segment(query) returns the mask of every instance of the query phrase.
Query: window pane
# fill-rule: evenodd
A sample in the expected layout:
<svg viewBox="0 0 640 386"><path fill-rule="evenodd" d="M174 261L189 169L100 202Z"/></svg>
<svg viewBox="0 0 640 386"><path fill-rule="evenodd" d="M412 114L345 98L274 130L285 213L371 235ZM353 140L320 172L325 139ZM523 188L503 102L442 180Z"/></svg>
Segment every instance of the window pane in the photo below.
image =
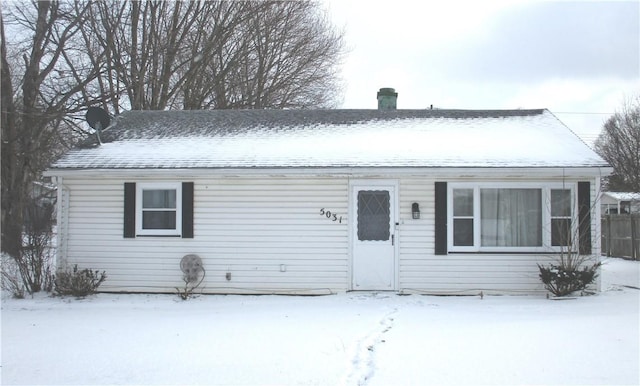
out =
<svg viewBox="0 0 640 386"><path fill-rule="evenodd" d="M176 189L170 189L168 190L143 190L143 208L176 208Z"/></svg>
<svg viewBox="0 0 640 386"><path fill-rule="evenodd" d="M551 216L556 217L571 217L571 190L551 190Z"/></svg>
<svg viewBox="0 0 640 386"><path fill-rule="evenodd" d="M358 239L362 241L371 240L380 240L384 241L389 240L390 234L390 196L388 191L358 191L358 211L357 215L358 231Z"/></svg>
<svg viewBox="0 0 640 386"><path fill-rule="evenodd" d="M473 189L454 189L453 192L453 216L473 216Z"/></svg>
<svg viewBox="0 0 640 386"><path fill-rule="evenodd" d="M631 206L631 202L629 201L621 201L620 204L620 213L618 214L629 214L631 210L630 208Z"/></svg>
<svg viewBox="0 0 640 386"><path fill-rule="evenodd" d="M143 211L142 216L142 229L176 229L176 211Z"/></svg>
<svg viewBox="0 0 640 386"><path fill-rule="evenodd" d="M453 235L453 239L454 246L473 246L474 237L473 232L473 219L454 219L453 222L454 228Z"/></svg>
<svg viewBox="0 0 640 386"><path fill-rule="evenodd" d="M507 247L542 246L542 232L541 189L481 189L481 246L502 246Z"/></svg>
<svg viewBox="0 0 640 386"><path fill-rule="evenodd" d="M571 222L569 218L558 218L551 220L552 235L552 246L567 246L571 244Z"/></svg>

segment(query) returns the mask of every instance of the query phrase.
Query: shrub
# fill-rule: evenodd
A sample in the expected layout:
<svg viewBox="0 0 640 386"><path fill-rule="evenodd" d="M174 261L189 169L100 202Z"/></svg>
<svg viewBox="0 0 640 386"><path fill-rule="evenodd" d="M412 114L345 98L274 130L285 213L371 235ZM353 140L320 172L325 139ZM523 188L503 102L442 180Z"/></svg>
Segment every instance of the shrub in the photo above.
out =
<svg viewBox="0 0 640 386"><path fill-rule="evenodd" d="M183 280L185 284L183 288L175 287L177 293L182 300L186 300L193 296L194 290L201 284L204 279L204 275L205 273L204 269L200 266L198 271L192 276L186 273L183 276ZM197 282L197 278L199 274L198 272L202 272L202 278Z"/></svg>
<svg viewBox="0 0 640 386"><path fill-rule="evenodd" d="M560 250L555 256L555 261L546 266L538 264L540 279L547 290L557 297L567 296L577 291L582 291L596 279L601 263L597 261L597 256L591 254L591 247L586 245L591 241L584 238L588 233L581 232L582 225L589 224L591 217L586 216L579 218L573 218L567 222L561 223L559 227L553 231L557 241L556 245L560 245ZM592 212L592 208L580 203L579 213ZM567 199L565 205L571 202Z"/></svg>
<svg viewBox="0 0 640 386"><path fill-rule="evenodd" d="M176 287L176 292L182 300L186 300L190 298L193 294L194 289L196 288L193 286L189 286L189 281L185 279L185 284L184 288Z"/></svg>
<svg viewBox="0 0 640 386"><path fill-rule="evenodd" d="M560 297L568 295L576 291L583 290L597 278L597 271L601 264L599 262L589 266L585 266L581 269L574 267L568 267L561 264L559 265L550 264L549 267L538 265L540 273L539 277L543 283L545 288L556 296Z"/></svg>
<svg viewBox="0 0 640 386"><path fill-rule="evenodd" d="M53 276L51 273L51 263L55 255L54 238L52 229L54 220L53 213L53 205L49 204L45 205L40 204L37 199L30 199L26 209L25 217L26 217L21 247L16 255L12 256L19 270L21 280L24 285L24 289L30 294L42 291L50 292L52 288Z"/></svg>
<svg viewBox="0 0 640 386"><path fill-rule="evenodd" d="M55 278L55 290L58 295L71 295L80 298L95 293L97 289L106 278L105 272L93 271L89 269L78 270L77 264L75 265L72 271L67 270L59 273Z"/></svg>
<svg viewBox="0 0 640 386"><path fill-rule="evenodd" d="M184 288L175 287L178 294L182 300L187 300L192 296L194 291L203 281L206 273L199 256L191 254L183 257L180 263L180 267L183 273ZM199 276L200 280L198 281Z"/></svg>
<svg viewBox="0 0 640 386"><path fill-rule="evenodd" d="M1 271L1 284L2 290L11 294L11 296L17 299L23 299L25 296L26 288L21 278L19 269L14 259L3 253L0 267Z"/></svg>

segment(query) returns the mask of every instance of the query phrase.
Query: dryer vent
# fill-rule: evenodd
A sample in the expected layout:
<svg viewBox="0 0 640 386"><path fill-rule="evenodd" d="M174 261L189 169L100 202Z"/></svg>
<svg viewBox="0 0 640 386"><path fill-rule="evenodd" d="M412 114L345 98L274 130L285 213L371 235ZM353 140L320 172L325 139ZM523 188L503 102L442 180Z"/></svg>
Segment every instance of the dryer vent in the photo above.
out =
<svg viewBox="0 0 640 386"><path fill-rule="evenodd" d="M189 254L182 257L180 264L180 268L184 274L184 278L185 282L189 283L193 283L197 282L200 276L204 271L201 258L197 255L193 254Z"/></svg>

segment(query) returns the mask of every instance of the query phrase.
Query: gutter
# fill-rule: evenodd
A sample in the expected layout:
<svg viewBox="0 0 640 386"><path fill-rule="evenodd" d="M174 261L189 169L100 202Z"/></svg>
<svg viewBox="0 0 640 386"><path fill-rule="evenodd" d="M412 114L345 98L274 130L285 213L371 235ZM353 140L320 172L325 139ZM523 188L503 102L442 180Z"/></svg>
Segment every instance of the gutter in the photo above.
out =
<svg viewBox="0 0 640 386"><path fill-rule="evenodd" d="M520 178L537 177L545 178L554 177L605 177L613 173L613 168L608 166L583 166L581 167L400 167L396 168L386 167L346 167L306 168L302 167L278 168L140 168L123 168L119 169L107 168L88 169L84 168L52 168L44 172L44 176L59 177L89 178L98 176L123 177L127 178L164 177L174 175L178 175L182 177L240 176L303 176L326 177L350 177L361 176L366 177L417 176L469 178L482 177Z"/></svg>

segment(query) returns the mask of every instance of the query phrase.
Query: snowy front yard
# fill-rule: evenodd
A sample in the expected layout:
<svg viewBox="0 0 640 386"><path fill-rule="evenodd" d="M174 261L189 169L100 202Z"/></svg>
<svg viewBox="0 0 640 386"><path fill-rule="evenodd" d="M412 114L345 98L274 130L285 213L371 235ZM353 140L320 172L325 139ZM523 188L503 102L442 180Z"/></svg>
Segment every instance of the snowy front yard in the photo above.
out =
<svg viewBox="0 0 640 386"><path fill-rule="evenodd" d="M271 296L201 296L184 302L175 295L123 295L101 294L82 300L54 298L42 296L24 300L2 299L2 384L88 384L328 385L565 384L640 384L640 290L626 286L640 287L640 263L608 258L603 269L603 293L570 300L554 301L535 296L441 297L415 295L401 296L390 293L352 293L315 297Z"/></svg>

